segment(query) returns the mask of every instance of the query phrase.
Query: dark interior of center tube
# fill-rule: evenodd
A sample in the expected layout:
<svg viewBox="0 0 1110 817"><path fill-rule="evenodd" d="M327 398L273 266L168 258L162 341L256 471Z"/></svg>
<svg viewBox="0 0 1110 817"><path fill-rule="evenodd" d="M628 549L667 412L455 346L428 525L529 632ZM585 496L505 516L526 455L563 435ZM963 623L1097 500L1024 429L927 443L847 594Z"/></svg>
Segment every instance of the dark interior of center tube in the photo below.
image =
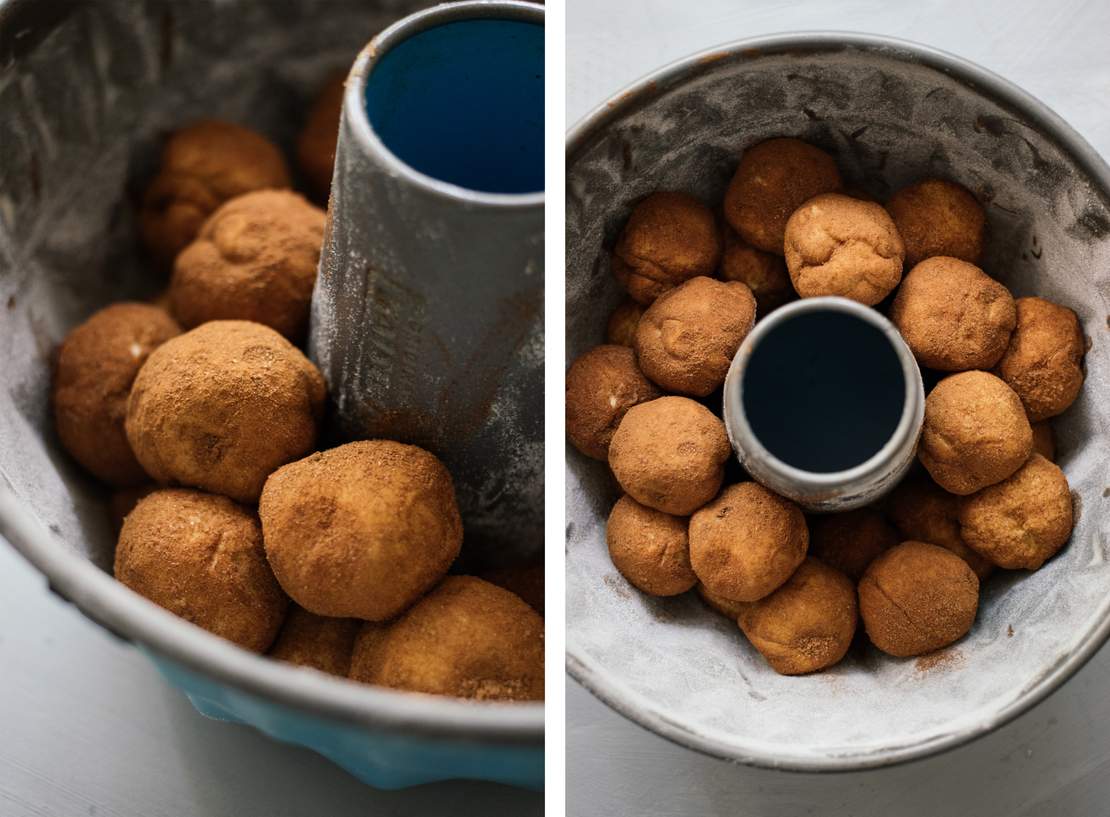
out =
<svg viewBox="0 0 1110 817"><path fill-rule="evenodd" d="M475 19L449 23L423 31L391 48L373 68L367 80L366 105L370 125L386 147L403 162L423 174L475 191L510 194L537 192L544 190L544 26L515 20Z"/></svg>
<svg viewBox="0 0 1110 817"><path fill-rule="evenodd" d="M791 466L814 473L839 472L860 464L876 454L894 433L904 408L905 382L900 362L888 339L877 327L852 315L832 310L801 312L773 328L754 348L743 381L743 407L754 435L771 454Z"/></svg>

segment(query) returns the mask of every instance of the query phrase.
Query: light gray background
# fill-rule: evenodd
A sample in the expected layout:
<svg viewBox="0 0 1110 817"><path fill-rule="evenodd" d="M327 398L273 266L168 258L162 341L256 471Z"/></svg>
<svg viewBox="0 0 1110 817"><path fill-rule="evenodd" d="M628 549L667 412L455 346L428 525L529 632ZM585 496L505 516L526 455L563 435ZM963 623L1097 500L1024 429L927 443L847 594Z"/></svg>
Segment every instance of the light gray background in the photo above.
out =
<svg viewBox="0 0 1110 817"><path fill-rule="evenodd" d="M675 746L622 719L573 682L567 682L567 811L572 817L666 815L750 817L794 815L912 817L916 815L1037 815L1102 817L1110 812L1110 649L1104 649L1084 670L1040 707L981 741L937 758L883 771L825 776L770 772L725 764ZM820 2L733 0L567 0L567 120L570 125L628 83L670 61L723 42L773 32L828 29L881 33L922 42L961 55L1012 80L1048 104L1106 156L1110 154L1110 55L1107 51L1110 2L1066 0L1056 2L957 0Z"/></svg>

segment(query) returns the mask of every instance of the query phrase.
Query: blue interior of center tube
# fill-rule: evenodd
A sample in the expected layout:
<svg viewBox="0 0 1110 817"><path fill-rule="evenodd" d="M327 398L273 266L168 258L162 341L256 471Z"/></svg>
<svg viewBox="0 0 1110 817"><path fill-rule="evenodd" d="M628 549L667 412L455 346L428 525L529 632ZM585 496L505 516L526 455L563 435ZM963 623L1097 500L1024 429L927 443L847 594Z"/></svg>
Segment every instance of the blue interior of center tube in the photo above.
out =
<svg viewBox="0 0 1110 817"><path fill-rule="evenodd" d="M544 26L516 20L474 19L447 23L419 33L393 47L378 61L368 76L365 100L369 124L386 147L403 162L423 174L475 191L509 194L535 193L544 189Z"/></svg>

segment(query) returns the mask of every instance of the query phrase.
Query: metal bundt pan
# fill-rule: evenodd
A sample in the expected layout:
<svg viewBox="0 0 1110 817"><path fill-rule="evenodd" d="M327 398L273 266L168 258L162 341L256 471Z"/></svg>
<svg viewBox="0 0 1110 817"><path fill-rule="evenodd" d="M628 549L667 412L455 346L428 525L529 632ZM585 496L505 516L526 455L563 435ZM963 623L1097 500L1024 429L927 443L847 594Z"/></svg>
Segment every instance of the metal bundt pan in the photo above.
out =
<svg viewBox="0 0 1110 817"><path fill-rule="evenodd" d="M709 611L693 593L671 600L640 595L619 576L608 557L603 530L616 491L604 465L567 450L567 647L569 672L618 711L674 741L722 758L769 767L817 771L875 767L924 756L981 736L1031 707L1058 687L1100 647L1110 632L1110 400L1110 305L1110 168L1073 130L1041 103L997 76L949 54L878 36L823 33L781 35L733 43L680 61L640 81L582 121L570 134L567 149L567 359L602 341L606 316L620 298L605 257L633 203L654 189L683 190L718 204L743 148L772 135L798 135L832 151L848 181L882 201L896 188L929 175L953 178L970 188L986 205L990 249L982 265L1020 296L1038 294L1075 309L1090 341L1085 388L1076 404L1057 420L1058 460L1073 489L1079 519L1068 547L1036 573L1001 571L986 582L977 623L967 637L930 660L895 660L861 648L828 672L802 677L777 676L727 619Z"/></svg>
<svg viewBox="0 0 1110 817"><path fill-rule="evenodd" d="M284 665L247 653L175 617L116 583L110 575L114 545L102 491L59 450L48 407L51 352L69 328L112 300L146 298L166 285L136 253L134 197L156 164L161 140L170 129L196 118L216 116L250 125L278 140L290 156L295 133L316 90L333 71L346 70L371 36L398 18L428 4L403 0L302 0L296 3L195 0L187 2L49 2L45 0L0 1L0 354L0 533L46 576L51 588L97 622L142 649L205 715L251 725L280 740L312 747L374 786L392 788L448 778L486 779L539 788L543 779L543 704L478 704L376 689Z"/></svg>

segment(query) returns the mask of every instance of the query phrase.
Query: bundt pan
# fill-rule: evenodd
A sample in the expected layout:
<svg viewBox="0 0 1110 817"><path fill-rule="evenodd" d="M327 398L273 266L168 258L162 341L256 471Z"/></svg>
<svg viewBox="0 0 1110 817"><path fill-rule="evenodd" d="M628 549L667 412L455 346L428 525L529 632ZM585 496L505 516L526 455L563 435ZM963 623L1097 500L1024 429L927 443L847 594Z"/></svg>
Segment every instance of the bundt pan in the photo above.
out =
<svg viewBox="0 0 1110 817"><path fill-rule="evenodd" d="M109 630L143 650L204 715L250 725L280 740L309 746L374 786L393 788L448 778L483 779L539 788L543 779L543 704L480 704L372 688L286 665L245 652L169 614L115 582L111 576L114 542L102 492L59 450L48 407L51 353L68 329L113 300L147 298L166 285L136 253L134 196L151 174L167 131L201 117L227 117L274 137L290 156L294 136L314 94L334 71L345 71L373 34L427 3L398 0L302 0L296 3L195 0L188 2L61 2L10 0L0 3L0 406L0 533L45 574L52 589Z"/></svg>
<svg viewBox="0 0 1110 817"><path fill-rule="evenodd" d="M887 765L944 750L989 732L1041 700L1065 681L1102 645L1110 631L1110 351L1110 170L1090 146L1044 105L1006 81L960 59L919 45L872 36L825 33L783 35L729 44L675 63L633 85L572 129L567 146L567 360L602 342L606 316L622 297L608 270L607 254L633 203L653 190L684 190L718 204L744 147L775 135L796 135L832 151L847 181L883 201L896 188L930 175L952 178L969 187L987 207L990 249L983 266L1019 295L1039 294L1075 309L1090 341L1085 387L1077 403L1055 421L1059 461L1073 489L1079 519L1067 548L1036 573L1000 571L986 582L978 620L964 640L925 660L896 660L859 645L831 671L803 677L776 676L730 621L706 608L693 593L671 600L646 597L627 585L608 560L605 521L617 493L604 465L567 450L567 595L568 669L575 678L620 712L675 742L733 761L794 770L847 770Z"/></svg>

